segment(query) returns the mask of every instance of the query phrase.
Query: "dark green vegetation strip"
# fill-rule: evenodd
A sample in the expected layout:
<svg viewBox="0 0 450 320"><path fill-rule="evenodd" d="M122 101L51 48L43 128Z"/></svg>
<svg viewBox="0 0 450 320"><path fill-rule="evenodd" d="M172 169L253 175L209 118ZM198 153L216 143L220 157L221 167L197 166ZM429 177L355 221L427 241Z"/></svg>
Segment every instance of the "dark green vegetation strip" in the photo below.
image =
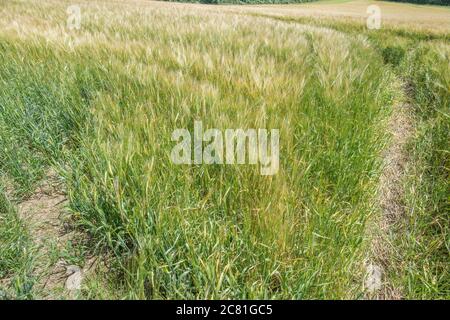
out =
<svg viewBox="0 0 450 320"><path fill-rule="evenodd" d="M385 0L388 1L395 2L408 3L421 4L440 5L449 6L450 4L450 0Z"/></svg>
<svg viewBox="0 0 450 320"><path fill-rule="evenodd" d="M313 2L318 0L166 0L164 1L173 2L181 2L192 3L213 4L285 4L302 3Z"/></svg>
<svg viewBox="0 0 450 320"><path fill-rule="evenodd" d="M301 3L314 2L319 0L164 0L162 1L173 2L200 3L207 4L288 4ZM450 6L450 0L387 0L387 1L407 3L422 4L439 5Z"/></svg>
<svg viewBox="0 0 450 320"><path fill-rule="evenodd" d="M33 263L33 259L32 244L23 221L18 217L16 208L13 205L6 197L3 190L0 185L0 300L5 299L26 299L32 297L32 290L34 283L34 278L32 277Z"/></svg>

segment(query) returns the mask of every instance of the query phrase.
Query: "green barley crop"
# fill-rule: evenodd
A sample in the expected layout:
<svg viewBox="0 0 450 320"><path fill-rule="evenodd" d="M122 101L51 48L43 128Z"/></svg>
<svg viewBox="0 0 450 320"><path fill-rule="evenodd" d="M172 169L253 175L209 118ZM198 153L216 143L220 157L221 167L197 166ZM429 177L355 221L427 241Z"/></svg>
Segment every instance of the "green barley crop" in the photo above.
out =
<svg viewBox="0 0 450 320"><path fill-rule="evenodd" d="M381 152L388 142L386 123L395 99L399 97L399 80L366 35L282 20L184 5L172 7L168 4L86 2L81 4L82 22L80 30L68 30L66 24L68 2L29 1L2 4L0 46L0 172L12 182L18 198L27 196L50 168L56 169L64 182L74 223L90 236L92 251L109 256L111 272L107 280L119 288L123 298L172 299L351 298L363 296L364 265L367 254L366 223L378 212L376 194L381 167ZM276 176L261 176L256 165L175 165L170 161L171 135L176 127L192 130L195 120L201 120L206 128L260 128L280 130L280 170Z"/></svg>

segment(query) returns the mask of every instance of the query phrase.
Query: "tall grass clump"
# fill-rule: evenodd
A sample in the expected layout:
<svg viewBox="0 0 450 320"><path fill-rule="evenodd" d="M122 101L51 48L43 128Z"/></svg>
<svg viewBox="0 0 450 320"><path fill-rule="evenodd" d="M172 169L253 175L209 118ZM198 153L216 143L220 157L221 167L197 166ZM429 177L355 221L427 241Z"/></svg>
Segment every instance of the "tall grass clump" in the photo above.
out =
<svg viewBox="0 0 450 320"><path fill-rule="evenodd" d="M450 291L448 261L449 247L449 233L448 218L450 193L448 186L450 165L448 153L450 149L449 140L450 124L449 120L450 100L450 70L449 66L450 48L447 43L435 43L433 44L422 44L409 54L403 65L405 75L410 83L410 90L414 105L414 114L416 122L416 136L410 143L409 150L411 157L411 165L407 171L407 178L405 182L407 215L405 223L400 226L398 242L402 258L402 264L401 271L396 273L403 283L408 298L419 299L439 298L448 300Z"/></svg>
<svg viewBox="0 0 450 320"><path fill-rule="evenodd" d="M98 26L93 24L86 45L77 47L76 52L87 68L77 85L89 90L89 107L92 117L81 137L67 176L72 209L81 224L89 230L100 247L108 246L118 258L122 275L130 297L145 298L273 298L346 297L361 291L354 278L362 273L364 223L374 210L373 196L378 170L377 154L384 144L381 120L387 115L386 107L390 102L389 76L382 72L382 61L363 43L339 33L248 17L231 17L220 15L161 11L130 12L134 19L121 23L116 15L105 18L106 27L96 34ZM202 120L205 127L228 128L279 128L281 132L281 169L277 177L260 177L258 168L249 166L176 166L169 161L171 132L176 128L192 128L194 120ZM175 21L170 27L164 22L170 17ZM373 57L373 64L367 64L367 56ZM150 26L141 22L148 20L154 21Z"/></svg>
<svg viewBox="0 0 450 320"><path fill-rule="evenodd" d="M7 172L17 194L23 196L33 191L36 182L44 176L47 169L57 160L63 158L64 150L75 146L73 133L78 131L83 124L87 113L83 111L82 88L75 88L75 80L76 71L67 69L67 60L63 53L54 48L50 48L41 41L31 41L25 46L19 42L15 44L11 39L5 38L0 42L0 58L2 62L0 73L0 129L2 133L0 139L0 170ZM21 61L21 56L26 56L30 59L26 62Z"/></svg>
<svg viewBox="0 0 450 320"><path fill-rule="evenodd" d="M26 228L18 216L17 211L13 204L8 200L4 193L3 186L1 186L0 191L0 285L0 300L7 299L27 299L33 297L33 291L34 279L32 275L33 265L33 247Z"/></svg>

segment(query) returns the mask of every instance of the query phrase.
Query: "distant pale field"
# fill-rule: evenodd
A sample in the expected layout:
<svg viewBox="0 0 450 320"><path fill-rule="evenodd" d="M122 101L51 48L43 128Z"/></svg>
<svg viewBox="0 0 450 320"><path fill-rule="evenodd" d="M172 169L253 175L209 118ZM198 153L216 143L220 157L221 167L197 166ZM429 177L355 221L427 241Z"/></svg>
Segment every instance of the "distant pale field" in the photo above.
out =
<svg viewBox="0 0 450 320"><path fill-rule="evenodd" d="M139 7L151 9L161 8L170 10L193 11L200 13L212 12L247 13L285 17L299 18L310 17L308 18L347 20L358 23L365 24L368 16L367 10L370 5L376 5L380 7L381 11L382 24L391 27L398 27L410 30L432 33L450 33L450 9L446 7L433 6L365 0L351 0L323 1L300 4L274 5L210 5L157 1L128 0L124 1L77 1L80 5L99 6L106 5L111 8L117 5L123 8L129 6L134 8ZM54 3L71 5L73 2L61 1L46 1L42 6L48 6ZM3 12L1 24L3 28L8 22L7 16L9 12ZM18 21L15 17L11 17L13 22Z"/></svg>
<svg viewBox="0 0 450 320"><path fill-rule="evenodd" d="M209 5L176 3L160 1L126 1L132 4L137 4L147 6L156 6L189 9L195 8L200 10L211 11L215 11L252 12L260 14L267 14L288 17L341 18L345 18L364 23L368 15L367 10L368 6L372 5L376 5L380 7L382 16L382 22L392 26L396 25L426 31L450 32L450 9L445 7L388 2L382 1L360 0L338 0L336 1L323 1L300 4L270 5Z"/></svg>
<svg viewBox="0 0 450 320"><path fill-rule="evenodd" d="M277 14L297 16L304 16L347 17L359 19L363 19L367 17L367 7L370 5L376 5L380 7L382 14L382 19L390 23L412 23L420 25L427 25L431 27L443 27L450 28L450 9L443 7L418 5L403 3L398 3L379 1L360 0L358 1L334 1L314 2L301 4L285 5L263 5L239 7L247 9L259 10L265 13L271 12Z"/></svg>
<svg viewBox="0 0 450 320"><path fill-rule="evenodd" d="M431 32L447 33L450 32L450 9L444 7L419 5L403 3L397 3L381 1L360 0L356 1L347 1L324 1L300 4L278 5L238 6L233 6L233 10L244 11L249 11L266 15L274 15L288 17L304 17L342 19L347 19L365 24L368 15L367 10L369 5L376 5L380 7L381 11L382 24L407 28L410 29Z"/></svg>

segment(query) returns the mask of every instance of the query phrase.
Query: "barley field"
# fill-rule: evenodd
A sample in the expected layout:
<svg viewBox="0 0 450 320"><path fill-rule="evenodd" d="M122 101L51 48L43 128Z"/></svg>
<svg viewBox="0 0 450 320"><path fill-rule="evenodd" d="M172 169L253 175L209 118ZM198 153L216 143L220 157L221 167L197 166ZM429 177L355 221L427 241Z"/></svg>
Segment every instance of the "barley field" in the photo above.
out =
<svg viewBox="0 0 450 320"><path fill-rule="evenodd" d="M0 299L396 299L450 299L448 216L450 69L450 8L435 6L421 6L378 1L322 1L304 4L266 5L209 5L136 0L116 1L77 1L81 25L71 28L72 1L0 0ZM258 165L176 164L171 161L172 133L177 127L193 131L195 121L202 121L204 129L279 129L279 169L275 175L261 175ZM374 4L381 8L382 27L376 31L366 28L367 7ZM68 269L83 277L74 290ZM370 282L374 267L381 276Z"/></svg>

